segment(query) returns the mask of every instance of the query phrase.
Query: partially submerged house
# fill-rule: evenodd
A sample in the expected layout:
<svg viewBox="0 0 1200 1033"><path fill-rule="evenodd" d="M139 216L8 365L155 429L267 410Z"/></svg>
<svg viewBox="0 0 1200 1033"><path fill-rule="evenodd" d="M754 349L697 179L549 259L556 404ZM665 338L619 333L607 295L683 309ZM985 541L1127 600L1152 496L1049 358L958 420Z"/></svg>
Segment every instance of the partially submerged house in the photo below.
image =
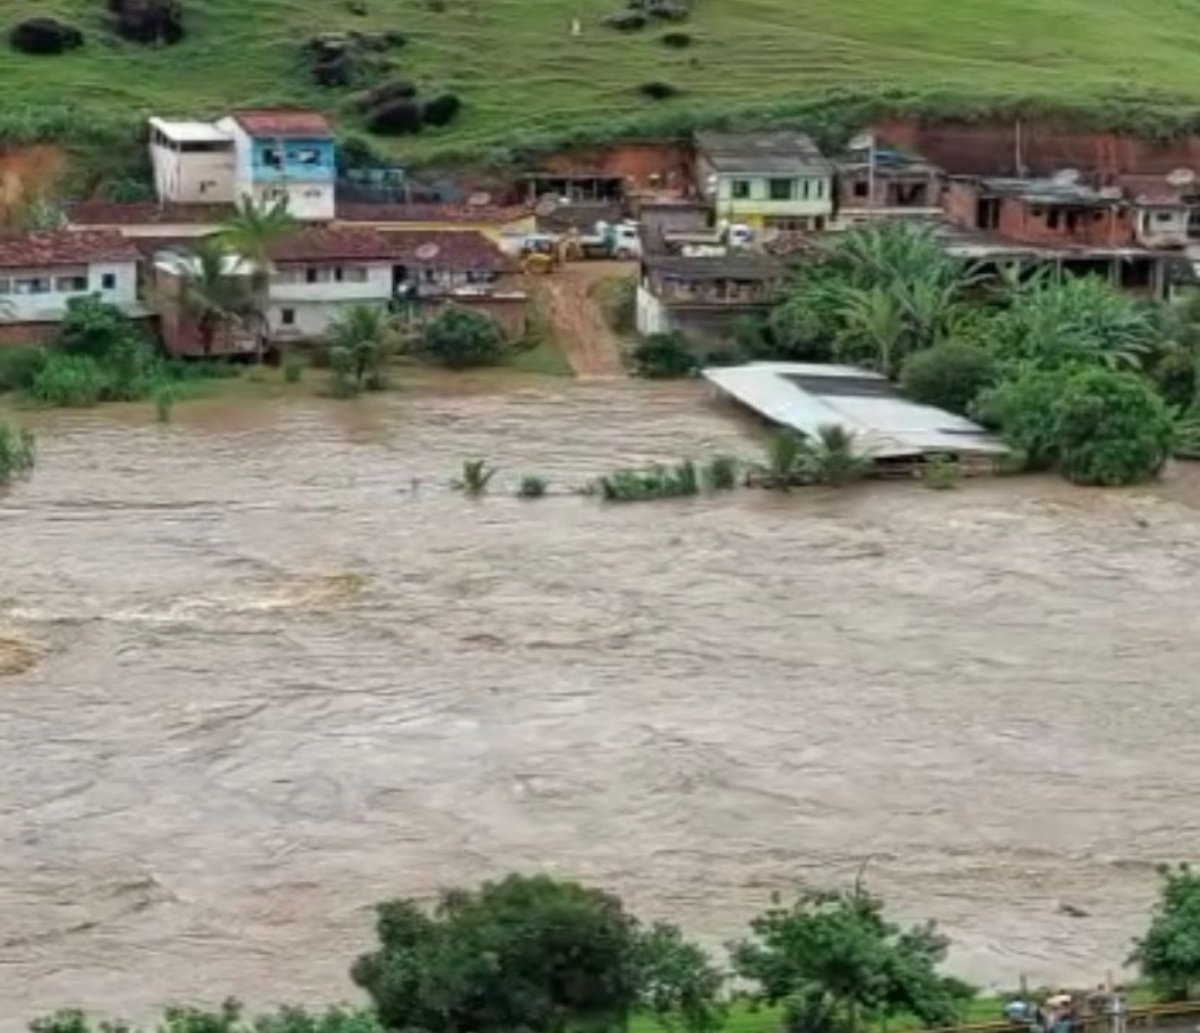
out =
<svg viewBox="0 0 1200 1033"><path fill-rule="evenodd" d="M642 334L680 332L699 342L720 343L728 338L741 317L762 313L779 299L786 279L785 266L768 256L747 251L727 254L692 257L672 255L649 255L643 258L637 293L637 331Z"/></svg>
<svg viewBox="0 0 1200 1033"><path fill-rule="evenodd" d="M754 133L703 132L696 134L696 180L700 195L711 203L717 221L745 224L762 233L819 231L825 229L834 211L833 167L807 135L792 131L766 131Z"/></svg>
<svg viewBox="0 0 1200 1033"><path fill-rule="evenodd" d="M148 315L139 298L138 267L140 252L118 233L61 231L0 238L0 302L7 311L0 323L0 342L9 343L41 340L50 337L64 317L70 300L94 293L134 319Z"/></svg>
<svg viewBox="0 0 1200 1033"><path fill-rule="evenodd" d="M1007 454L1008 449L970 420L934 407L915 403L901 396L892 383L878 373L850 366L778 362L762 362L705 369L702 375L721 392L775 424L795 430L814 439L823 426L839 426L854 434L856 445L879 463L902 463L933 455L948 455L962 460L993 461Z"/></svg>

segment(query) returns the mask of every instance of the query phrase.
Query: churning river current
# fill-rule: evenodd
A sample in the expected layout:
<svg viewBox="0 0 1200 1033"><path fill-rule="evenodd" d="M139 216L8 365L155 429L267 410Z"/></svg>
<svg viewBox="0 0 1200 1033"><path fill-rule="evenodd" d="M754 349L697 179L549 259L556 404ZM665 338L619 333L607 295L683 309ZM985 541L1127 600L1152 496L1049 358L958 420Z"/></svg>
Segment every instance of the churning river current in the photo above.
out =
<svg viewBox="0 0 1200 1033"><path fill-rule="evenodd" d="M953 939L953 968L982 983L1097 981L1121 963L1154 895L1154 863L1200 853L1200 619L1200 475L1179 469L1155 489L1102 493L1040 479L976 481L953 493L900 484L621 506L565 495L524 503L509 495L520 472L539 472L563 488L625 463L758 448L756 428L689 385L531 383L502 391L423 388L349 403L322 400L190 402L164 427L145 408L37 416L41 453L35 476L0 496L0 1029L13 1033L30 1017L65 1004L143 1019L164 1001L322 1002L353 998L347 965L370 942L371 904L518 869L573 875L619 892L642 916L673 919L714 947L739 934L752 914L801 880L848 883L866 858L869 882L903 918L936 918ZM501 467L492 496L472 502L445 487L467 456L485 456Z"/></svg>

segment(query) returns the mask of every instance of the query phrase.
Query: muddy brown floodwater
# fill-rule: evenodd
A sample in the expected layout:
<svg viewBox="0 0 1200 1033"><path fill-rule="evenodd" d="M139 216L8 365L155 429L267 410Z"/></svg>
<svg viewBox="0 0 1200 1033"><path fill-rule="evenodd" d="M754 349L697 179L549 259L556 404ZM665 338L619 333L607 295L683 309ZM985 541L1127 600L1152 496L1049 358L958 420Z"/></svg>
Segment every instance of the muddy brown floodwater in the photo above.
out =
<svg viewBox="0 0 1200 1033"><path fill-rule="evenodd" d="M904 917L937 917L954 939L954 967L981 982L1096 980L1119 964L1154 892L1154 862L1200 854L1200 632L1196 595L1200 556L1200 481L1182 471L1154 490L1097 494L1038 479L980 482L943 494L904 484L616 507L581 498L463 500L442 487L466 455L486 455L503 467L498 489L533 470L566 485L626 462L756 446L754 428L689 386L532 384L505 391L411 391L363 401L194 402L161 427L145 409L40 417L41 459L34 478L0 497L0 636L10 657L0 688L0 1028L12 1033L30 1016L67 1003L140 1018L166 1000L328 1001L353 997L346 966L369 941L371 902L519 869L547 869L609 886L646 916L671 917L714 946L739 933L750 915L797 880L850 880L865 857L871 882Z"/></svg>

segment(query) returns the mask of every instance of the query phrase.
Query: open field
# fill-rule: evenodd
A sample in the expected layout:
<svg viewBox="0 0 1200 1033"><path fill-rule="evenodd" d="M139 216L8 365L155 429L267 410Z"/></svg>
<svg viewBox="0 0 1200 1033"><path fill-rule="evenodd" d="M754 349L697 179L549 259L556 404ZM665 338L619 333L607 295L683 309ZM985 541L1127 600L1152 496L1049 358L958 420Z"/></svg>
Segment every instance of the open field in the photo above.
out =
<svg viewBox="0 0 1200 1033"><path fill-rule="evenodd" d="M415 158L486 151L539 141L686 125L688 121L753 110L780 115L846 89L905 107L980 107L1019 99L1032 104L1095 107L1145 102L1156 111L1185 112L1200 99L1193 58L1200 43L1200 8L1180 0L1156 0L1151 9L1114 0L858 0L700 0L686 29L695 42L681 51L661 45L662 25L625 35L599 24L620 0L444 0L442 11L426 0L370 0L367 16L355 16L341 0L186 0L191 35L175 48L147 49L114 40L104 27L103 0L5 0L5 24L36 13L57 12L83 27L89 39L84 49L64 56L34 58L6 52L0 64L0 90L12 121L21 106L68 106L87 119L131 118L148 113L215 113L233 105L286 102L316 104L332 113L346 132L357 127L349 90L323 90L307 83L298 52L303 40L316 32L394 28L408 34L409 45L397 53L397 72L430 89L452 88L467 105L456 125L393 143L396 153ZM657 102L640 97L636 87L647 80L666 80L683 91L677 98ZM571 16L582 17L582 36L570 35Z"/></svg>

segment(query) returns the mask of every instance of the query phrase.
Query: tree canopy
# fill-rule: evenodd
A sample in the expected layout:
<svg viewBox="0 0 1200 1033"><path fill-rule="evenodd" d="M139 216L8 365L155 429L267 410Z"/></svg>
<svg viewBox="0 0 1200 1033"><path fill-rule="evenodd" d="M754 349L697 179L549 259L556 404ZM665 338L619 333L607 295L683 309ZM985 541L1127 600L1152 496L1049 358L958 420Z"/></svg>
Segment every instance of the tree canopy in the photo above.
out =
<svg viewBox="0 0 1200 1033"><path fill-rule="evenodd" d="M884 1020L902 1013L910 1014L926 1025L948 1025L955 1020L960 1004L971 993L961 982L939 974L938 966L945 958L948 942L931 923L904 929L884 918L882 901L859 886L849 891L804 891L791 906L777 903L751 922L752 936L731 947L736 974L760 986L762 999L772 1004L783 1004L789 1028L815 1033L855 1033L867 1022Z"/></svg>
<svg viewBox="0 0 1200 1033"><path fill-rule="evenodd" d="M1158 991L1168 996L1181 998L1189 996L1192 987L1200 978L1200 874L1186 864L1174 868L1164 867L1160 869L1161 883L1159 896L1146 933L1136 941L1129 963L1138 965L1143 976L1152 982Z"/></svg>

